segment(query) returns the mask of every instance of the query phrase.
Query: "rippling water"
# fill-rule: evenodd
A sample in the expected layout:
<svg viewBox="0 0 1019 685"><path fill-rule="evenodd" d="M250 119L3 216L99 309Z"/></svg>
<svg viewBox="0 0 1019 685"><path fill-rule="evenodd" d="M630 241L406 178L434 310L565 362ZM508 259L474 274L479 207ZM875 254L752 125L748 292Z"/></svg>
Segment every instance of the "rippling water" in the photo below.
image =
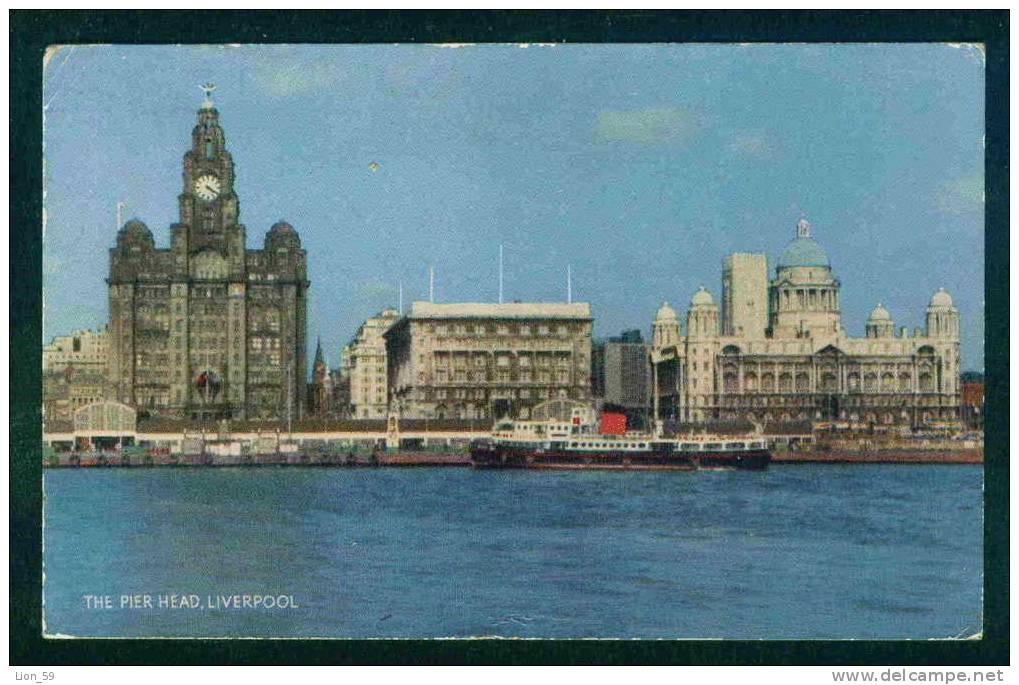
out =
<svg viewBox="0 0 1019 685"><path fill-rule="evenodd" d="M766 472L645 473L488 471L433 469L202 468L55 470L45 472L44 597L47 633L81 636L293 636L362 637L515 636L530 637L927 638L973 634L981 625L982 528L982 468L956 465L774 465ZM196 594L202 603L222 595L293 595L296 609L160 609L159 595ZM154 608L120 608L121 595L147 595ZM110 596L113 609L85 607L85 595Z"/></svg>

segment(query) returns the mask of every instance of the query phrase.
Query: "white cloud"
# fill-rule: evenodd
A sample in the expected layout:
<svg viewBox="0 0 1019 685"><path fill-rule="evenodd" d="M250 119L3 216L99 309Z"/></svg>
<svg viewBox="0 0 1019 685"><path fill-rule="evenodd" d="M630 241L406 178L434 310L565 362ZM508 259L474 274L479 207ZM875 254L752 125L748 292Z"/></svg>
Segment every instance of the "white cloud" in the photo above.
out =
<svg viewBox="0 0 1019 685"><path fill-rule="evenodd" d="M768 136L760 132L746 131L735 132L728 145L729 150L741 156L751 157L763 159L773 156L774 148Z"/></svg>
<svg viewBox="0 0 1019 685"><path fill-rule="evenodd" d="M600 141L622 141L642 143L655 143L672 141L679 142L686 140L695 130L694 116L686 110L673 107L660 107L631 110L605 110L599 113L594 124L595 137Z"/></svg>
<svg viewBox="0 0 1019 685"><path fill-rule="evenodd" d="M376 279L368 279L357 284L357 293L363 298L371 300L379 299L390 296L397 290L392 284Z"/></svg>
<svg viewBox="0 0 1019 685"><path fill-rule="evenodd" d="M320 62L312 62L290 58L278 58L264 63L255 70L254 78L258 86L268 95L278 97L285 97L304 94L308 92L333 88L345 79L346 75L337 63L330 60L324 60Z"/></svg>
<svg viewBox="0 0 1019 685"><path fill-rule="evenodd" d="M953 179L942 184L938 189L934 198L935 205L940 212L951 214L964 214L982 211L984 206L985 199L984 186L984 176L980 171L971 174Z"/></svg>

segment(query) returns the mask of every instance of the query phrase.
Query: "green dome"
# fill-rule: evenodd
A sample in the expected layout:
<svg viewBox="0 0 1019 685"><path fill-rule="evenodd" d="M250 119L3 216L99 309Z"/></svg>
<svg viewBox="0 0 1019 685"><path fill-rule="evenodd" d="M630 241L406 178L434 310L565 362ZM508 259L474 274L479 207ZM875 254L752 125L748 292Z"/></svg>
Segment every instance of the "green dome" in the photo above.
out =
<svg viewBox="0 0 1019 685"><path fill-rule="evenodd" d="M778 263L778 268L799 267L831 267L830 261L825 251L810 235L810 224L802 219L797 226L797 236L786 247L782 253Z"/></svg>

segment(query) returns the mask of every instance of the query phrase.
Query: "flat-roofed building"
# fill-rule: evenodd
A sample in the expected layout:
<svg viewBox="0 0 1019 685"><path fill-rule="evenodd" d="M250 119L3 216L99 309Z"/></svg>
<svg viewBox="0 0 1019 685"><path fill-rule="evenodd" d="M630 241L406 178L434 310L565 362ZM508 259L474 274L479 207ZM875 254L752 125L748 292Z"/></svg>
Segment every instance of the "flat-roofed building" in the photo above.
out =
<svg viewBox="0 0 1019 685"><path fill-rule="evenodd" d="M106 375L109 359L109 327L104 325L96 330L77 330L68 335L53 337L49 345L43 346L42 361L43 371L62 370L72 366L80 370L89 369Z"/></svg>
<svg viewBox="0 0 1019 685"><path fill-rule="evenodd" d="M637 411L644 411L649 407L651 384L650 346L645 344L639 330L624 331L619 337L611 338L604 343L603 387L605 405L626 412L628 416Z"/></svg>
<svg viewBox="0 0 1019 685"><path fill-rule="evenodd" d="M588 303L448 303L414 302L409 311L385 332L391 407L407 418L454 418L467 419L528 418L532 407L550 398L590 401L591 391L591 311Z"/></svg>
<svg viewBox="0 0 1019 685"><path fill-rule="evenodd" d="M108 373L109 361L109 330L106 325L95 330L77 330L68 335L53 337L50 344L43 346L42 361L43 391L43 418L47 425L70 422L75 410L106 398L111 392Z"/></svg>
<svg viewBox="0 0 1019 685"><path fill-rule="evenodd" d="M349 364L349 393L350 411L352 418L363 419L378 419L387 417L388 407L386 344L383 334L399 317L397 310L388 307L367 320L360 326L353 339L345 349L345 358Z"/></svg>

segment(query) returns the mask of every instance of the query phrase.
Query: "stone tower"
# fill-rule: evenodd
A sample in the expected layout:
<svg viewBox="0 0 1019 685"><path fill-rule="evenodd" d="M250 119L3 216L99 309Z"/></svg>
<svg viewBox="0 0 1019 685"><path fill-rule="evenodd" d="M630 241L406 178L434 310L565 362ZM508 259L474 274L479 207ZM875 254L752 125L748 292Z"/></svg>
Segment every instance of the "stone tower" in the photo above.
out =
<svg viewBox="0 0 1019 685"><path fill-rule="evenodd" d="M313 363L312 380L309 390L309 414L316 416L324 416L329 408L329 370L324 358L320 338L319 338Z"/></svg>
<svg viewBox="0 0 1019 685"><path fill-rule="evenodd" d="M723 264L722 289L722 335L745 338L763 338L768 325L768 285L767 258L765 254L745 253L734 253L725 258Z"/></svg>
<svg viewBox="0 0 1019 685"><path fill-rule="evenodd" d="M894 323L888 311L879 302L876 307L871 312L866 322L865 329L865 336L868 338L882 338L889 339L894 337Z"/></svg>
<svg viewBox="0 0 1019 685"><path fill-rule="evenodd" d="M151 231L139 220L129 220L118 233L116 246L110 250L109 295L111 377L118 399L150 413L192 419L300 417L305 398L306 256L296 231L286 222L276 223L267 234L263 250L247 250L245 225L239 223L239 201L234 189L235 172L217 112L210 99L210 86L191 133L190 147L183 156L182 190L178 197L179 221L170 227L170 249L156 249Z"/></svg>
<svg viewBox="0 0 1019 685"><path fill-rule="evenodd" d="M653 323L652 336L652 344L655 349L666 347L679 345L680 341L680 326L676 312L667 302L663 302L657 312Z"/></svg>

